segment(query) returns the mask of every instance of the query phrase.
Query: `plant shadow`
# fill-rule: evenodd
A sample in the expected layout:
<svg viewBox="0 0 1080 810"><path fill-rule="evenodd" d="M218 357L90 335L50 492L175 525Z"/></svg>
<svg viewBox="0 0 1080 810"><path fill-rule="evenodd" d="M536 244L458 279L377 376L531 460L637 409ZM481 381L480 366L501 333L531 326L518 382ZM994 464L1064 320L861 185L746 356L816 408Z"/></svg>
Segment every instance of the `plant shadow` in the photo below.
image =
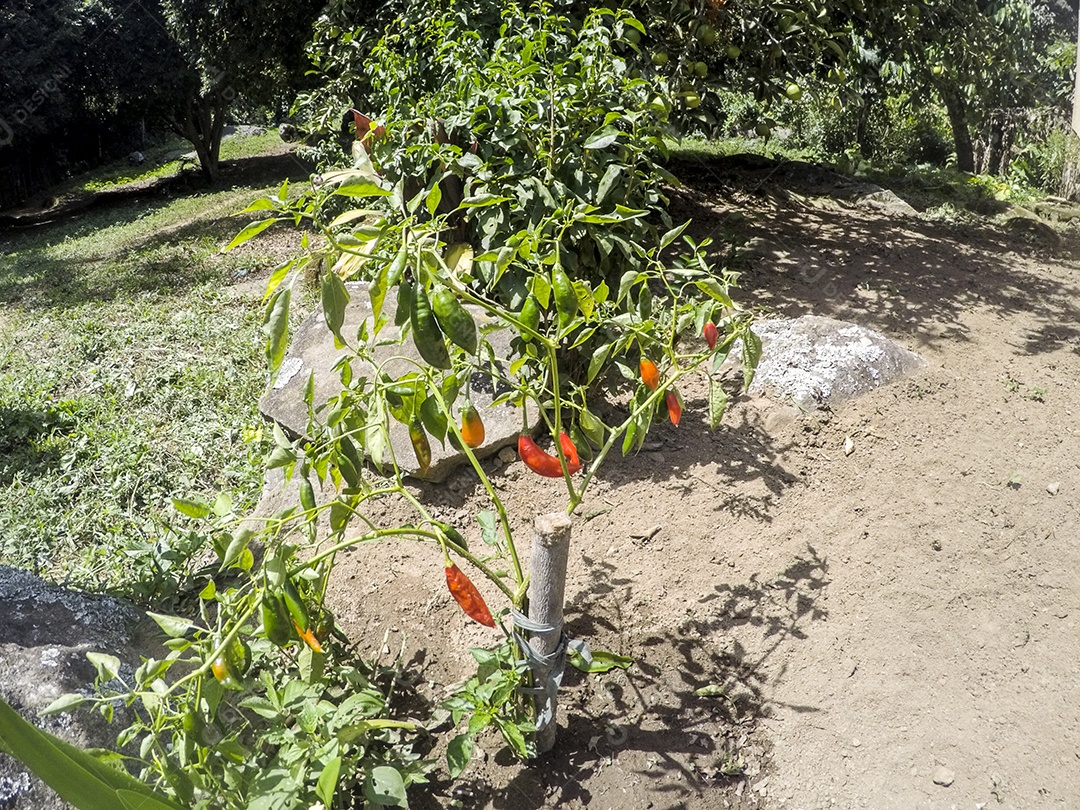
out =
<svg viewBox="0 0 1080 810"><path fill-rule="evenodd" d="M634 650L634 662L626 672L595 677L568 670L560 700L562 722L554 750L520 771L490 805L501 810L588 805L612 790L621 791L623 806L680 806L733 790L748 772L747 751L758 746L754 722L770 710L765 672L771 655L791 641L805 638L811 623L827 620L827 610L818 603L821 592L830 583L828 561L810 546L786 570L768 581L756 578L736 587L720 581L691 608L689 616L669 630L635 630L619 605L630 604L637 581L617 575L617 567L604 560L585 558L590 581L569 600L567 631L574 637L609 639L615 636L627 639ZM750 754L756 774L767 765L765 754ZM800 706L795 711L815 712L814 706ZM608 610L596 610L598 601Z"/></svg>

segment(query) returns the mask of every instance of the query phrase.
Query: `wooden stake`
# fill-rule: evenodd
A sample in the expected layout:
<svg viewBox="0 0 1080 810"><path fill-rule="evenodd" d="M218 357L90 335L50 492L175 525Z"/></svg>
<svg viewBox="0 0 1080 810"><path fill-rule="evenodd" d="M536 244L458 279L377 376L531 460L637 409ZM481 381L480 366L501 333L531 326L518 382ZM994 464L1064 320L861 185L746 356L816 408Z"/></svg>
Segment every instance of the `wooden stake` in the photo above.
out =
<svg viewBox="0 0 1080 810"><path fill-rule="evenodd" d="M530 642L539 655L548 656L557 651L562 635L565 589L571 531L571 518L563 512L537 516L534 524L535 532L530 562L529 617L532 621L554 627L554 632L532 634ZM537 754L547 753L554 746L556 731L556 707L553 702L551 722L536 733ZM547 683L551 675L551 667L534 672L534 684L539 687ZM539 694L536 698L537 713L543 708L547 697Z"/></svg>

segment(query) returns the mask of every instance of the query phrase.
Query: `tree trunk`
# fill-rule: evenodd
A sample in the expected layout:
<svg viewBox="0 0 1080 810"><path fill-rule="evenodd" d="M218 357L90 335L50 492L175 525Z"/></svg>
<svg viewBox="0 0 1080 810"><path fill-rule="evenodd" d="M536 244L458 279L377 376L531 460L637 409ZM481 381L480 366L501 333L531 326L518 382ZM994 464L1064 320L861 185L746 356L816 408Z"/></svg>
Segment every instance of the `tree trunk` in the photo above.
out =
<svg viewBox="0 0 1080 810"><path fill-rule="evenodd" d="M954 139L954 145L957 157L957 168L965 172L974 173L975 169L974 152L973 144L968 126L966 105L958 90L954 87L945 85L939 88L947 111Z"/></svg>
<svg viewBox="0 0 1080 810"><path fill-rule="evenodd" d="M1072 119L1072 128L1078 137L1080 137L1080 58L1078 58L1075 72L1073 102ZM1078 13L1078 30L1077 37L1078 53L1080 53L1080 13Z"/></svg>
<svg viewBox="0 0 1080 810"><path fill-rule="evenodd" d="M218 93L208 96L189 96L186 103L183 117L178 128L182 135L193 144L203 173L209 183L215 182L219 173L219 154L227 107L227 101Z"/></svg>
<svg viewBox="0 0 1080 810"><path fill-rule="evenodd" d="M1072 130L1072 136L1068 138L1066 159L1063 171L1061 194L1068 199L1075 199L1080 197L1080 59L1078 59L1075 75L1071 126ZM1078 14L1078 53L1080 53L1080 14Z"/></svg>

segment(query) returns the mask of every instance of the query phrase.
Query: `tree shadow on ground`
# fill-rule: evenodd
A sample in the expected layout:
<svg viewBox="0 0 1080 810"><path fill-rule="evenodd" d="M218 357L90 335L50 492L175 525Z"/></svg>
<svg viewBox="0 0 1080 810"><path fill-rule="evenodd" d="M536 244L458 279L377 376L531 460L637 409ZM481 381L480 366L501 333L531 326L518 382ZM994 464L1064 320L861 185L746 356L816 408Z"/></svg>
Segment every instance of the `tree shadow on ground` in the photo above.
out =
<svg viewBox="0 0 1080 810"><path fill-rule="evenodd" d="M104 196L102 202L51 228L44 226L21 230L9 241L7 255L0 254L0 303L17 304L27 309L63 308L91 301L106 301L144 294L174 294L217 278L218 270L205 260L222 246L247 222L230 211L216 218L195 215L191 220L124 240L118 245L103 244L95 255L74 259L54 251L57 241L87 238L100 231L132 224L205 187L185 188L185 182L156 186L150 194L120 191ZM250 189L252 200L260 190L287 177L294 180L307 178L309 169L289 154L237 159L223 171L223 181L234 190Z"/></svg>
<svg viewBox="0 0 1080 810"><path fill-rule="evenodd" d="M662 799L670 807L730 788L742 777L742 753L757 718L768 711L765 677L766 662L783 644L806 637L807 625L827 619L827 612L819 603L820 593L829 583L829 563L810 547L783 572L768 582L753 577L748 584L733 586L720 581L692 607L691 615L672 630L642 631L636 641L635 662L615 684L609 674L596 689L592 678L570 670L560 697L562 726L554 751L519 772L492 804L493 808L520 809L589 804L595 800L609 801L611 797L594 795L597 777L617 758L623 773L637 777L632 788L624 784L623 806L651 806ZM589 583L569 600L567 631L574 637L590 638L634 635L617 604L629 604L636 581L618 577L615 566L604 560L588 559ZM598 601L617 606L609 619L589 606ZM814 712L814 706L802 706L795 711Z"/></svg>
<svg viewBox="0 0 1080 810"><path fill-rule="evenodd" d="M673 198L672 215L677 221L694 218L690 231L697 238L734 236L742 245L736 264L743 272L741 298L789 317L810 313L855 322L932 348L969 339L963 314L979 306L1003 314L1026 312L1031 322L1027 336L1011 348L1018 354L1037 354L1067 343L1080 352L1080 337L1072 325L1080 321L1078 287L1063 277L1031 272L1030 258L1075 261L1075 235L1066 234L1061 244L1035 241L991 223L945 222L864 209L833 195L838 175L820 166L820 177L787 176L774 165L733 171L722 162L705 161L681 167L687 187ZM722 263L734 257L718 252L713 258Z"/></svg>

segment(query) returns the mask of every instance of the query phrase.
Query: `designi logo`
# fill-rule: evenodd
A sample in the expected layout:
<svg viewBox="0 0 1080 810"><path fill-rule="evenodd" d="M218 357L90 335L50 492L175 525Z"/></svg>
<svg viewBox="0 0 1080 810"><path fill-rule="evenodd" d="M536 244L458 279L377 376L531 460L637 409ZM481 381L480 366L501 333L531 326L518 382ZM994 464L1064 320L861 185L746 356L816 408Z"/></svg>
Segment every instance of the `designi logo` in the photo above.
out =
<svg viewBox="0 0 1080 810"><path fill-rule="evenodd" d="M12 129L5 119L0 118L0 147L6 146L11 144L14 137L14 133Z"/></svg>

